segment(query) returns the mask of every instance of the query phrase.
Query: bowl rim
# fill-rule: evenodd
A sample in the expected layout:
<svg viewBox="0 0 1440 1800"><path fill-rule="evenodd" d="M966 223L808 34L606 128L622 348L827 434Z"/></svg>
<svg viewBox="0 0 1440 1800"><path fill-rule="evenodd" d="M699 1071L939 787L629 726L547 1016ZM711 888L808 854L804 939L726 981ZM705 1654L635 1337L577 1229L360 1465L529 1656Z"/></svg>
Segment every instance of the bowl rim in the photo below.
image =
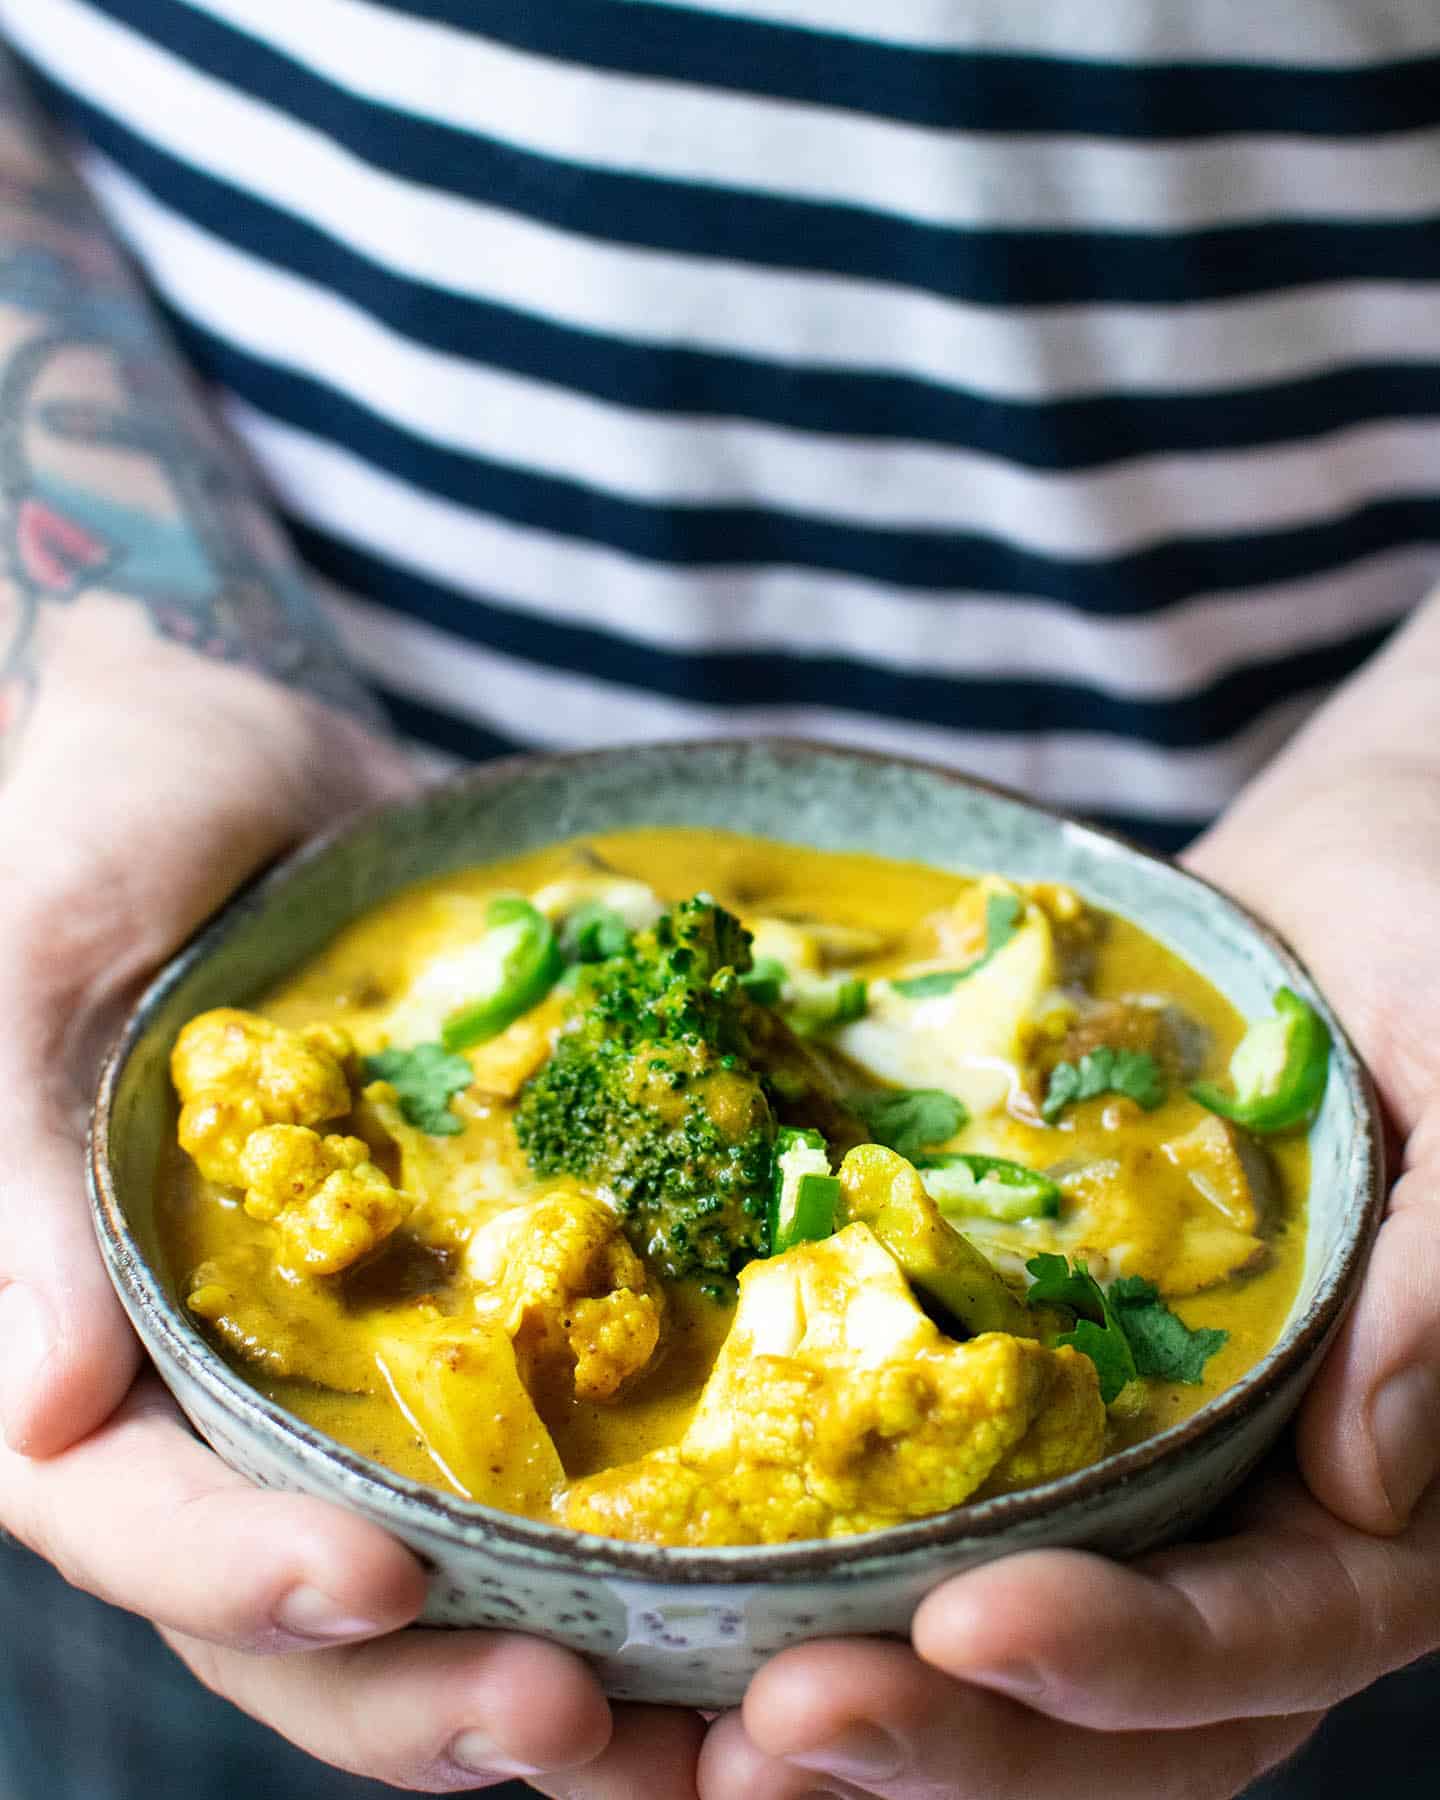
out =
<svg viewBox="0 0 1440 1800"><path fill-rule="evenodd" d="M1386 1205L1386 1140L1377 1092L1348 1035L1298 955L1274 929L1213 883L1124 835L955 768L920 759L780 734L651 741L583 750L517 754L456 771L405 798L365 808L297 847L244 884L167 959L134 1001L103 1058L90 1117L87 1157L93 1222L112 1279L132 1316L141 1316L169 1358L231 1417L260 1434L276 1433L305 1464L329 1464L356 1497L405 1526L489 1551L497 1561L567 1567L689 1587L807 1580L837 1571L854 1577L956 1545L980 1544L1135 1483L1203 1439L1225 1438L1318 1356L1348 1309ZM802 761L818 758L904 769L1016 805L1058 827L1167 870L1167 875L1205 890L1241 921L1286 969L1289 983L1314 996L1334 1036L1334 1062L1355 1112L1365 1188L1352 1207L1329 1274L1279 1343L1230 1386L1180 1422L1069 1476L872 1532L770 1545L662 1546L598 1536L500 1511L403 1475L346 1446L260 1393L209 1344L166 1293L131 1230L115 1181L110 1153L116 1100L129 1059L172 990L299 874L387 821L445 805L451 798L561 771L628 762L651 754L667 760L739 752Z"/></svg>

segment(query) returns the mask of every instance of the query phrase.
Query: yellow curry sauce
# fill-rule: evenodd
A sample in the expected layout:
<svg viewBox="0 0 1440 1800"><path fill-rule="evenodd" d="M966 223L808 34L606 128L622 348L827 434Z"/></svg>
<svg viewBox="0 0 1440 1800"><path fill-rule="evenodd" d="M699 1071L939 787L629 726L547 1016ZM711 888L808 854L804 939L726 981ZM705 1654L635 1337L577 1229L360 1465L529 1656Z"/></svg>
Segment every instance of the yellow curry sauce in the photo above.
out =
<svg viewBox="0 0 1440 1800"><path fill-rule="evenodd" d="M281 1372L296 1361L266 1353L265 1332L217 1299L205 1320L254 1385L332 1436L406 1475L466 1493L452 1454L422 1428L398 1389L367 1366L368 1330L402 1331L418 1299L430 1321L450 1314L462 1333L475 1300L462 1249L467 1234L556 1187L535 1177L514 1137L517 1086L538 1065L565 1017L566 995L557 991L500 1034L468 1051L476 1081L451 1101L463 1131L425 1139L419 1152L433 1188L381 1254L341 1273L276 1279L274 1223L251 1215L234 1185L207 1181L176 1144L163 1170L160 1221L176 1291L193 1295L199 1271L222 1270L217 1293L253 1278L287 1343L303 1343L303 1378ZM1065 1199L1054 1224L975 1228L953 1220L1023 1293L1026 1251L1078 1248L1069 1220L1077 1205L1092 1223L1082 1248L1105 1263L1092 1221L1123 1218L1109 1274L1177 1275L1164 1296L1185 1324L1229 1333L1196 1385L1147 1380L1130 1385L1103 1416L1106 1451L1164 1429L1232 1382L1274 1342L1293 1298L1302 1259L1308 1159L1303 1137L1242 1145L1254 1206L1237 1225L1232 1164L1194 1159L1224 1152L1219 1123L1186 1096L1181 1078L1152 1112L1114 1094L1079 1102L1047 1124L1031 1100L1013 1085L988 1112L977 1109L946 1148L983 1151L1055 1173ZM933 968L980 950L963 923L977 883L919 865L826 853L695 829L651 829L591 838L416 886L356 923L253 1010L282 1027L340 1026L363 1056L386 1049L418 972L470 932L490 896L534 893L597 869L647 885L667 904L704 891L761 933L757 950L818 923L844 972L881 984L896 971ZM1181 1020L1196 1074L1221 1072L1245 1024L1212 985L1129 921L1086 913L1062 890L1027 890L1027 914L1070 959L1058 992L1082 992L1080 1020L1062 999L1031 1010L1022 1040L1038 1063L1164 1018ZM569 1484L623 1467L682 1438L736 1313L732 1298L691 1280L664 1282L664 1334L645 1368L606 1398L578 1398L569 1382L542 1373L534 1397ZM520 1482L478 1496L535 1517L564 1519L564 1495ZM830 1034L834 1067L883 1040L884 1019ZM1187 1232L1201 1261L1165 1258ZM1251 1233L1211 1268L1204 1258Z"/></svg>

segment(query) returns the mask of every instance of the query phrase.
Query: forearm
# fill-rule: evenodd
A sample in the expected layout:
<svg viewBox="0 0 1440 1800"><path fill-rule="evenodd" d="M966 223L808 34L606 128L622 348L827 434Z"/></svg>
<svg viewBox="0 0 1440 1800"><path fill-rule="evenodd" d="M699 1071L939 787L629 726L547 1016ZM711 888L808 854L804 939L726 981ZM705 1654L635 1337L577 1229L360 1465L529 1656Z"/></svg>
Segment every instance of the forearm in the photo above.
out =
<svg viewBox="0 0 1440 1800"><path fill-rule="evenodd" d="M162 681L193 662L208 684L243 689L242 673L314 695L371 723L379 718L306 586L241 455L206 416L155 314L0 46L0 545L0 758L15 755L25 713L77 669L129 663L160 670Z"/></svg>

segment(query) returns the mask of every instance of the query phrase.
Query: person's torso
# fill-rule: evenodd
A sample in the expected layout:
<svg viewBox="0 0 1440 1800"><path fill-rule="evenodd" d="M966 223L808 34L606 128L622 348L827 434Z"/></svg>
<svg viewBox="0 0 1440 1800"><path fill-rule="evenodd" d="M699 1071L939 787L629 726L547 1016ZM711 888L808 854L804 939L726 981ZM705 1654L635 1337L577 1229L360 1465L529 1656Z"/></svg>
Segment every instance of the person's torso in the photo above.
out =
<svg viewBox="0 0 1440 1800"><path fill-rule="evenodd" d="M1440 574L1440 13L1430 0L1193 0L1181 9L1139 0L734 0L726 7L629 0L305 0L0 0L0 18L86 138L98 187L268 477L362 659L410 726L458 751L773 727L932 755L1174 839L1204 818Z"/></svg>

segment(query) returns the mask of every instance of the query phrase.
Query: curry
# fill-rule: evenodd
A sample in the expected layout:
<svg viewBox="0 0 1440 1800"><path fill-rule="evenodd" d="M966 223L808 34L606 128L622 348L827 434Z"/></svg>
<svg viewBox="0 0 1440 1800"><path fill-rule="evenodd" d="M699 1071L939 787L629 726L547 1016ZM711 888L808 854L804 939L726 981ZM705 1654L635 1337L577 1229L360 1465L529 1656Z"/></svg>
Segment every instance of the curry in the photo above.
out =
<svg viewBox="0 0 1440 1800"><path fill-rule="evenodd" d="M422 884L361 919L252 1010L218 1009L189 1022L172 1053L180 1112L159 1203L170 1276L199 1324L259 1389L334 1437L403 1473L494 1507L586 1531L671 1545L777 1542L874 1530L1075 1471L1178 1420L1240 1376L1278 1337L1300 1277L1308 1168L1304 1129L1322 1097L1328 1041L1312 1009L1287 991L1249 1027L1211 984L1130 921L1097 912L1069 890L691 830L655 829L593 838Z"/></svg>

